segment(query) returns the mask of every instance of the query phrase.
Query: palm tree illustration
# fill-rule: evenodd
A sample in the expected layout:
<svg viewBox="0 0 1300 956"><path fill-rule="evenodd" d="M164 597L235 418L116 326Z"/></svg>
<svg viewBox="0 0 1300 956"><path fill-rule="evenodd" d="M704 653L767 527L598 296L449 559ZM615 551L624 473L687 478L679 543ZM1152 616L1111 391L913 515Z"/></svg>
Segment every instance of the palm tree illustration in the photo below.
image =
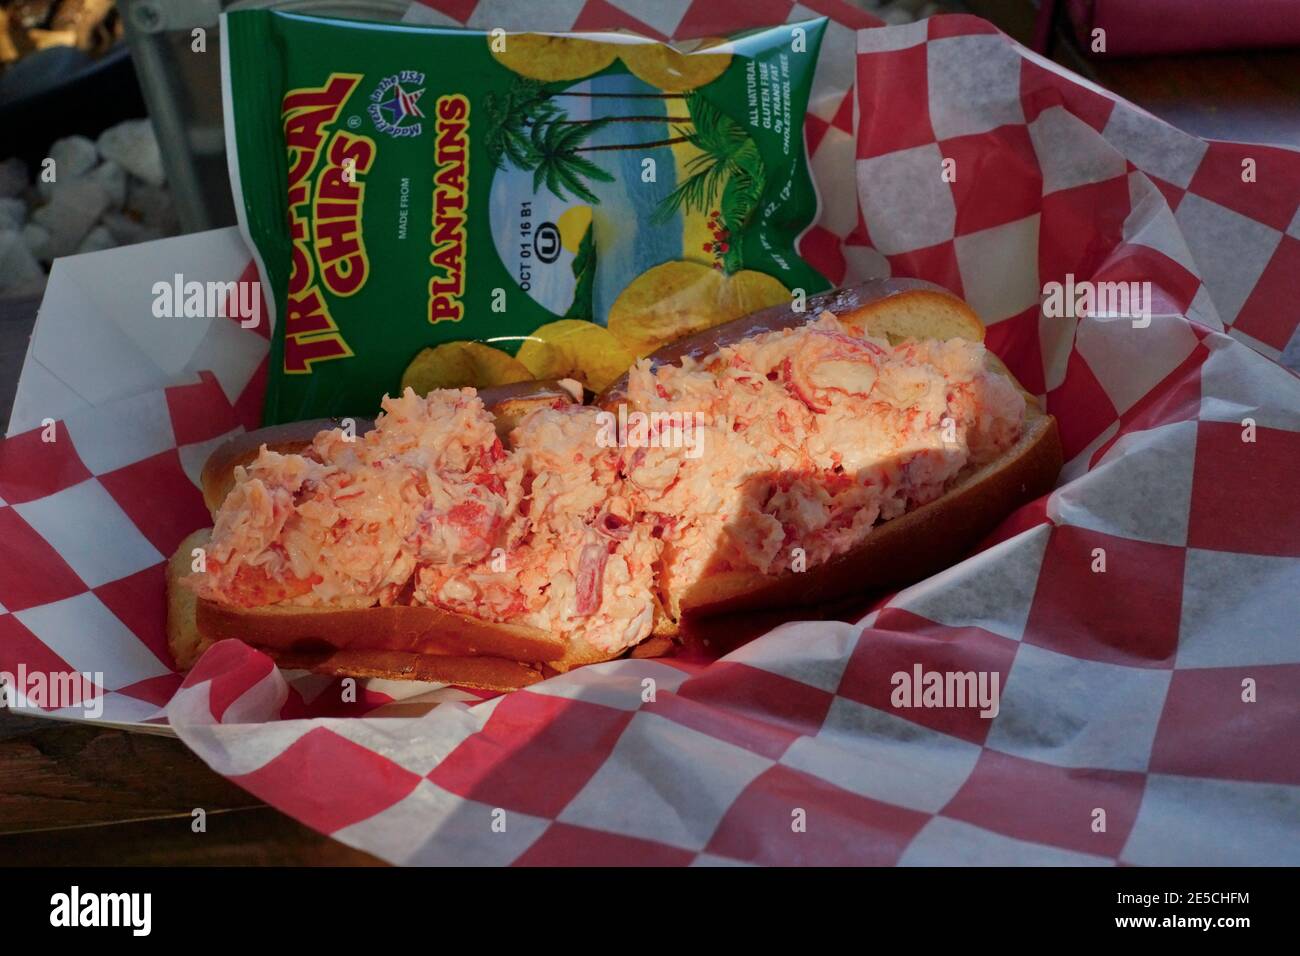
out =
<svg viewBox="0 0 1300 956"><path fill-rule="evenodd" d="M738 233L749 220L759 203L766 179L765 169L755 141L743 126L697 93L686 94L686 103L693 122L693 128L676 127L675 131L700 152L686 162L687 176L658 204L653 220L660 222L669 221L679 210L705 212L719 203L721 215L732 233Z"/></svg>
<svg viewBox="0 0 1300 956"><path fill-rule="evenodd" d="M561 112L551 101L547 85L533 80L517 81L503 93L489 92L484 98L484 108L488 114L489 128L486 145L490 159L498 169L504 169L507 161L522 169L531 169L535 162L531 151L530 130L533 125L558 119Z"/></svg>
<svg viewBox="0 0 1300 956"><path fill-rule="evenodd" d="M662 124L691 123L691 116L628 115L574 120L555 101L563 97L634 99L685 100L682 94L591 93L567 91L562 83L550 83L519 77L503 94L489 93L485 98L490 130L486 143L490 159L501 170L509 163L520 170L534 172L534 191L545 185L558 199L567 200L565 190L595 206L600 202L590 187L590 182L612 182L615 177L581 154L662 147L686 142L689 136L679 127L677 135L645 142L593 145L587 141L597 132L616 123L647 122Z"/></svg>
<svg viewBox="0 0 1300 956"><path fill-rule="evenodd" d="M565 188L591 205L598 205L600 201L588 185L590 181L614 182L614 176L579 153L584 149L598 149L602 147L584 147L580 145L601 126L595 124L587 125L567 125L552 119L534 124L529 133L528 165L520 167L532 171L534 175L533 189L536 193L543 184L559 199L566 200Z"/></svg>

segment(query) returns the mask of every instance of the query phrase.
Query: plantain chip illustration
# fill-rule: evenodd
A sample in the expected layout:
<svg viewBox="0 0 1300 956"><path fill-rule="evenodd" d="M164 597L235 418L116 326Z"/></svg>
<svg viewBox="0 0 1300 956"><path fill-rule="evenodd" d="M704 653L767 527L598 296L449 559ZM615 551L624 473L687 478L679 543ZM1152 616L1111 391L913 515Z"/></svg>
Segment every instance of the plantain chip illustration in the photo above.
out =
<svg viewBox="0 0 1300 956"><path fill-rule="evenodd" d="M790 292L778 279L754 270L741 270L727 278L720 296L721 307L729 319L741 317L768 307L790 301Z"/></svg>
<svg viewBox="0 0 1300 956"><path fill-rule="evenodd" d="M726 41L714 38L697 41L694 49L687 51L676 49L665 43L638 43L619 47L619 55L627 69L644 82L667 92L688 92L713 81L723 74L731 62L731 54L726 52L717 53L707 52L710 48Z"/></svg>
<svg viewBox="0 0 1300 956"><path fill-rule="evenodd" d="M693 261L671 261L651 268L628 284L610 307L608 328L636 357L642 357L667 343L769 306L789 301L789 291L776 279L752 270L742 270L728 277L719 270Z"/></svg>
<svg viewBox="0 0 1300 956"><path fill-rule="evenodd" d="M457 341L422 350L408 366L402 377L401 388L411 387L421 396L439 388L486 387L530 380L534 378L519 360L496 348L474 341Z"/></svg>
<svg viewBox="0 0 1300 956"><path fill-rule="evenodd" d="M634 357L610 331L589 321L577 319L563 319L540 326L520 345L518 359L536 379L576 378L588 390L599 392L625 371L634 362Z"/></svg>
<svg viewBox="0 0 1300 956"><path fill-rule="evenodd" d="M718 300L724 279L719 271L695 262L671 261L653 267L630 282L617 297L609 311L608 328L636 357L643 357L668 342L724 321L719 318Z"/></svg>
<svg viewBox="0 0 1300 956"><path fill-rule="evenodd" d="M495 48L499 39L489 35L488 42L493 55L499 62L517 74L533 79L549 82L575 80L595 74L610 66L618 56L619 47L609 43L570 36L556 36L533 33L519 33L505 35L503 51Z"/></svg>

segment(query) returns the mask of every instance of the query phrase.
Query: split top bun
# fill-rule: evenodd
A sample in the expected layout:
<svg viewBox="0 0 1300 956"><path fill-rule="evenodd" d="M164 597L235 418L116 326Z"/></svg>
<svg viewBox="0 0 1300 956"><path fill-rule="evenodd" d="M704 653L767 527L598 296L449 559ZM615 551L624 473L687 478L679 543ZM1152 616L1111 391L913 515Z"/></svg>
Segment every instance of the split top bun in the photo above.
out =
<svg viewBox="0 0 1300 956"><path fill-rule="evenodd" d="M983 328L961 301L931 288L892 284L882 296L854 290L812 299L808 306L837 310L807 316L774 309L679 343L639 363L592 407L558 401L528 410L506 433L472 388L388 397L374 427L354 438L340 428L323 431L290 452L263 447L245 464L218 463L204 479L216 489L230 472L232 486L217 512L206 571L187 580L201 598L234 609L429 607L471 619L529 628L563 643L558 668L615 657L653 632L668 633L681 613L725 599L737 607L775 581L816 582L819 569L842 565L904 513L923 511L1022 445L1041 413L982 346ZM873 580L846 583L868 591Z"/></svg>

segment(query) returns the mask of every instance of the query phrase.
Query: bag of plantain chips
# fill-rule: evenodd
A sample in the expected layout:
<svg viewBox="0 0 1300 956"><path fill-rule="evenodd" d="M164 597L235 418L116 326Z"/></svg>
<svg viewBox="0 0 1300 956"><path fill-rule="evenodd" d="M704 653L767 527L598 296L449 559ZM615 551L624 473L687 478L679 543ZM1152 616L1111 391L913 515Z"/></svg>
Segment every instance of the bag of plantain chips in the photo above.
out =
<svg viewBox="0 0 1300 956"><path fill-rule="evenodd" d="M636 360L668 341L830 284L796 254L796 239L813 222L819 204L806 163L804 116L825 20L817 19L674 47L629 34L510 33L372 23L249 9L223 15L222 77L230 168L241 228L255 255L273 315L271 364L264 415L267 424L325 416L374 414L384 393L569 376L597 392Z"/></svg>

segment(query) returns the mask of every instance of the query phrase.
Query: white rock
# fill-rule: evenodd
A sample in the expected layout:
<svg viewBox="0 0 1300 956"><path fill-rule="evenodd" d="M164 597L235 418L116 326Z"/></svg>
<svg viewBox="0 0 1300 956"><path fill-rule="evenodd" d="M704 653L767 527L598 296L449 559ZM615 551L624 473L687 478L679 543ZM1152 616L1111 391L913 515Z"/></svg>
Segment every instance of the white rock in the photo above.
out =
<svg viewBox="0 0 1300 956"><path fill-rule="evenodd" d="M15 230L0 231L0 292L15 294L38 290L43 287L46 277L44 271L34 255L30 251L19 232Z"/></svg>
<svg viewBox="0 0 1300 956"><path fill-rule="evenodd" d="M11 198L20 196L25 190L29 184L28 171L25 163L19 157L11 157L0 162L0 197Z"/></svg>
<svg viewBox="0 0 1300 956"><path fill-rule="evenodd" d="M113 161L124 168L127 172L154 186L161 186L165 181L165 173L160 150L150 121L146 119L124 121L104 131L97 141L99 152L104 159Z"/></svg>
<svg viewBox="0 0 1300 956"><path fill-rule="evenodd" d="M78 183L93 182L103 187L109 198L109 208L120 209L125 201L127 190L127 173L117 164L108 160L99 164L89 171L76 177L67 177L60 173L54 182L48 183L42 181L37 183L37 191L41 199L46 202L52 201L61 191L70 186L74 187L74 196L80 196Z"/></svg>
<svg viewBox="0 0 1300 956"><path fill-rule="evenodd" d="M117 244L122 245L127 245L159 239L163 237L161 230L144 224L123 213L111 212L105 215L102 220L102 225L106 228Z"/></svg>
<svg viewBox="0 0 1300 956"><path fill-rule="evenodd" d="M56 177L78 178L85 175L98 163L99 157L95 144L89 138L79 135L74 135L55 141L49 149L49 157L55 160Z"/></svg>
<svg viewBox="0 0 1300 956"><path fill-rule="evenodd" d="M80 177L76 178L57 178L53 181L46 181L41 179L38 173L38 178L35 184L35 196L30 197L35 205L40 205L50 202L61 188L68 184L80 181Z"/></svg>
<svg viewBox="0 0 1300 956"><path fill-rule="evenodd" d="M134 213L137 218L146 225L157 228L164 234L170 234L177 231L178 223L171 194L166 189L140 182L129 182L125 208L128 213Z"/></svg>
<svg viewBox="0 0 1300 956"><path fill-rule="evenodd" d="M127 175L124 169L114 161L105 161L97 166L88 174L87 178L103 186L109 197L111 209L121 209L125 202L127 190Z"/></svg>
<svg viewBox="0 0 1300 956"><path fill-rule="evenodd" d="M25 224L27 217L27 204L20 198L0 198L0 231L11 230L19 230Z"/></svg>
<svg viewBox="0 0 1300 956"><path fill-rule="evenodd" d="M32 221L49 230L51 236L49 253L52 258L70 254L75 251L81 241L108 208L110 200L107 191L98 183L85 179L62 183L49 203L36 209L32 214Z"/></svg>
<svg viewBox="0 0 1300 956"><path fill-rule="evenodd" d="M36 186L37 192L43 200L49 201L63 184L91 176L100 164L100 158L94 142L84 136L74 135L57 141L49 148L48 159L53 160L53 181L46 181L44 177L44 167L38 172Z"/></svg>
<svg viewBox="0 0 1300 956"><path fill-rule="evenodd" d="M76 250L77 254L101 251L116 247L118 243L106 227L102 226L93 227L82 241Z"/></svg>
<svg viewBox="0 0 1300 956"><path fill-rule="evenodd" d="M46 261L50 260L51 235L48 229L36 223L29 223L21 230L21 237L26 247L35 258Z"/></svg>

